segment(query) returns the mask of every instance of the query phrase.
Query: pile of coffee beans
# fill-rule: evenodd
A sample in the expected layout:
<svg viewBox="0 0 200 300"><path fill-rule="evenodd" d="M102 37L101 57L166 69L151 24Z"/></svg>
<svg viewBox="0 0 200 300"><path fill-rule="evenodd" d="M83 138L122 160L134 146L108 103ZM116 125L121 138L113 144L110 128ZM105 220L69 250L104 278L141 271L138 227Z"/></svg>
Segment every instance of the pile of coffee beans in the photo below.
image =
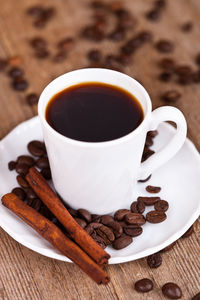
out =
<svg viewBox="0 0 200 300"><path fill-rule="evenodd" d="M41 5L36 5L29 7L26 12L28 16L29 16L32 18L33 26L39 29L40 29L44 28L51 19L55 16L56 12L55 8L50 6L49 7L45 7Z"/></svg>

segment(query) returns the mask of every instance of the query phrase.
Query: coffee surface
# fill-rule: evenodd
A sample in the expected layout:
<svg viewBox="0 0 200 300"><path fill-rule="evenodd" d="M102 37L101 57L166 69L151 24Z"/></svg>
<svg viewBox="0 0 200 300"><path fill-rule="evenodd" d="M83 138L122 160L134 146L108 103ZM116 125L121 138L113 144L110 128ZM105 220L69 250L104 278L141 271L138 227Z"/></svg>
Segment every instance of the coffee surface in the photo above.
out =
<svg viewBox="0 0 200 300"><path fill-rule="evenodd" d="M46 109L46 119L50 126L62 135L75 140L89 142L101 142L113 140L124 136L136 129L143 120L143 111L137 99L131 94L125 90L111 85L95 82L88 82L72 86L54 95L49 102Z"/></svg>

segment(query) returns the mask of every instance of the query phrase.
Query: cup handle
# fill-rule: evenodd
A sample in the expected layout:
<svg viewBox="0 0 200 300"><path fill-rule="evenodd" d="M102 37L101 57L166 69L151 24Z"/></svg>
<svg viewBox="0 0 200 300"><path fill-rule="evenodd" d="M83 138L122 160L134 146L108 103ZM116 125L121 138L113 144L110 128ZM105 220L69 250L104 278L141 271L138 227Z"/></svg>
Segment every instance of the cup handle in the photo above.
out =
<svg viewBox="0 0 200 300"><path fill-rule="evenodd" d="M149 130L155 130L161 122L166 121L172 121L176 123L177 127L176 132L174 136L169 143L165 146L159 151L154 154L147 160L141 164L141 168L139 174L139 179L144 179L148 177L153 172L162 165L172 158L180 149L185 141L187 132L187 126L185 118L181 111L174 107L169 106L165 106L156 109L152 112Z"/></svg>

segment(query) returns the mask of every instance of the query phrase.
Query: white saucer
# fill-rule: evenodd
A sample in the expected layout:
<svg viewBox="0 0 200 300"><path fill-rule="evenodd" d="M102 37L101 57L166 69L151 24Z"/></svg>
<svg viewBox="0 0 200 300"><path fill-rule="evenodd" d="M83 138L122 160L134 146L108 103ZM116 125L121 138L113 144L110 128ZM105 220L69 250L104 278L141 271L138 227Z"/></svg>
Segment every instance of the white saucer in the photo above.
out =
<svg viewBox="0 0 200 300"><path fill-rule="evenodd" d="M170 206L167 215L167 220L159 224L145 224L143 227L143 234L134 239L133 243L126 248L119 251L106 247L111 256L110 263L112 264L130 261L147 256L158 251L167 246L179 238L194 222L200 214L199 184L200 172L200 156L193 144L187 139L182 149L175 157L153 174L152 178L146 183L138 183L137 195L147 195L145 188L147 184L157 185L162 187L160 194L161 198L167 200ZM12 188L18 186L16 179L16 171L9 172L7 164L11 160L15 160L17 156L28 153L26 147L27 143L31 140L36 139L43 140L42 133L38 117L35 117L19 125L0 142L0 196L12 190ZM10 236L23 245L39 253L52 258L70 262L68 258L62 255L50 245L47 241L42 238L32 229L7 209L0 204L0 225ZM158 128L159 134L155 139L154 150L158 149L170 139L174 132L173 127L166 123Z"/></svg>

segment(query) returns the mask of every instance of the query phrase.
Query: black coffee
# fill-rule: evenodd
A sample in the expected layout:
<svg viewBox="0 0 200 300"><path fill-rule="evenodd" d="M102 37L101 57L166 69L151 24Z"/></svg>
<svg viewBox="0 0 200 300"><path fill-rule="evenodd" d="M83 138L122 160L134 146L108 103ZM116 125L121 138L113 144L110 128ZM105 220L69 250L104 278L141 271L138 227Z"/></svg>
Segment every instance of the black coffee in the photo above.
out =
<svg viewBox="0 0 200 300"><path fill-rule="evenodd" d="M95 82L88 82L72 86L54 95L49 102L46 109L46 119L50 126L62 135L75 140L89 142L100 142L113 140L124 136L136 129L143 120L143 111L137 99L131 94L125 90L111 85Z"/></svg>

